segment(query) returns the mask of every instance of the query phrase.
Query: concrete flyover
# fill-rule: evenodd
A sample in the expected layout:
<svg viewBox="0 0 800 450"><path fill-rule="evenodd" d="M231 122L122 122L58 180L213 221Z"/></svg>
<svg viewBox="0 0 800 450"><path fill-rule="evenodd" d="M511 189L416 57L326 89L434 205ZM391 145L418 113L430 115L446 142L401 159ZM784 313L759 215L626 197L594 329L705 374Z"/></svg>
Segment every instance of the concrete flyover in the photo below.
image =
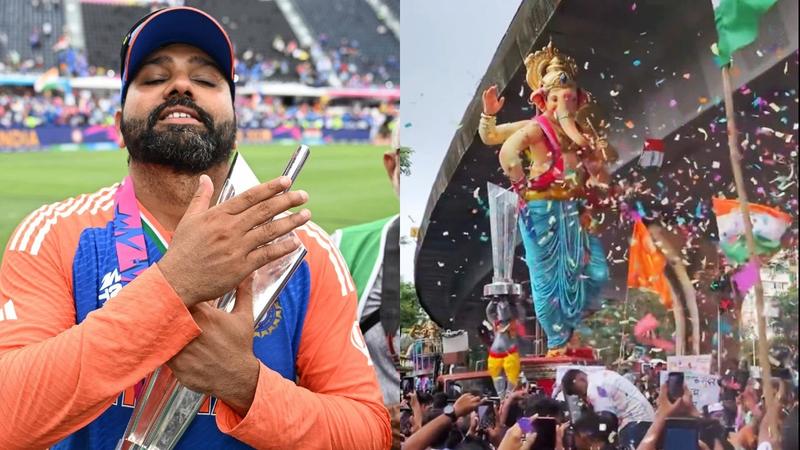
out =
<svg viewBox="0 0 800 450"><path fill-rule="evenodd" d="M710 351L711 339L697 329L716 329L716 303L706 287L716 270L715 225L709 202L713 195L735 196L726 142L721 75L708 50L717 37L710 2L656 0L638 3L635 12L630 3L614 2L540 0L523 2L497 50L454 135L433 186L419 231L415 259L415 285L423 308L443 328L475 330L483 319L482 286L490 281L492 268L489 222L485 212L487 182L508 186L496 160L498 148L487 148L477 135L482 90L495 83L506 100L498 124L532 117L534 112L526 101L531 91L524 82L523 57L551 41L563 52L575 58L579 68L578 83L592 93L610 121L609 140L621 155L614 174L616 180L640 186L626 202L635 206L637 200L680 254L680 264L686 268L697 306L690 305L675 269L667 274L686 311L685 352ZM785 176L790 163L796 163L797 92L784 99L797 85L797 2L781 1L762 18L761 34L750 50L736 53L735 86L742 87L735 95L741 140L749 139L743 163L752 201L781 206L797 218L797 185L778 196L771 181L777 176ZM621 301L624 295L630 225L616 216L606 218L607 224L602 236L611 266L612 281L604 296ZM665 161L660 171L643 172L635 163L647 137L665 140ZM529 280L520 244L514 270L515 280ZM754 108L756 94L781 108L777 112L764 104ZM697 227L691 240L679 231L689 223ZM787 134L763 134L764 127Z"/></svg>

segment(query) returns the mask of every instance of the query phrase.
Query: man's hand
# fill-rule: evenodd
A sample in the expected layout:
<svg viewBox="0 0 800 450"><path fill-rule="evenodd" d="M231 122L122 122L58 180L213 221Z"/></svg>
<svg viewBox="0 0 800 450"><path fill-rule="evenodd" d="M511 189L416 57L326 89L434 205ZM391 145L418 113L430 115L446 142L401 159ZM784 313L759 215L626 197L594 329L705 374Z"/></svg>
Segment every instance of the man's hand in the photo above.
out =
<svg viewBox="0 0 800 450"><path fill-rule="evenodd" d="M524 435L518 423L514 425L508 429L500 444L497 448L500 450L527 450L531 448L535 442L537 434L533 432ZM537 416L534 416L529 419L533 420Z"/></svg>
<svg viewBox="0 0 800 450"><path fill-rule="evenodd" d="M209 208L213 187L209 176L202 175L196 192L175 232L169 250L157 264L164 276L186 305L190 307L201 302L216 299L231 290L246 276L262 266L294 251L300 244L297 239L275 240L307 222L310 218L310 212L306 210L275 220L271 219L291 208L304 204L307 200L307 193L300 191L281 194L290 184L289 178L281 177L254 187L219 205Z"/></svg>
<svg viewBox="0 0 800 450"><path fill-rule="evenodd" d="M504 97L497 98L497 86L493 85L485 90L482 95L483 107L483 112L484 114L492 116L497 114L503 106L504 102Z"/></svg>
<svg viewBox="0 0 800 450"><path fill-rule="evenodd" d="M238 286L235 304L230 314L206 304L195 305L192 309L192 316L203 332L166 363L181 383L192 390L214 395L231 407L241 416L245 416L252 402L255 392L260 368L260 364L253 352L252 276L248 276Z"/></svg>
<svg viewBox="0 0 800 450"><path fill-rule="evenodd" d="M684 395L673 402L669 400L667 385L666 383L661 385L658 400L658 404L656 412L656 418L665 419L669 417L677 417L686 414L694 416L696 411L693 405L691 391L684 385Z"/></svg>
<svg viewBox="0 0 800 450"><path fill-rule="evenodd" d="M481 401L480 397L466 393L468 394L463 394L457 399L453 405L455 414L458 418L463 417L469 414L473 411L477 409Z"/></svg>

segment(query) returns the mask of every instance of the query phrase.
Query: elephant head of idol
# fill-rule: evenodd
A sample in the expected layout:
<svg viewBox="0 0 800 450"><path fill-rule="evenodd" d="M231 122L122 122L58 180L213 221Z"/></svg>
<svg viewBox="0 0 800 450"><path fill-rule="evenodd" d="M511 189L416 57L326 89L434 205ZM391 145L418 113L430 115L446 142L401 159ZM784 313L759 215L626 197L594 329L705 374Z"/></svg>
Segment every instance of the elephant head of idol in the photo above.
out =
<svg viewBox="0 0 800 450"><path fill-rule="evenodd" d="M580 108L591 101L588 92L578 87L575 81L577 70L576 64L572 58L562 54L553 46L551 41L546 47L527 56L525 60L526 72L526 81L533 91L530 97L531 103L535 105L539 112L547 117L552 124L557 124L572 141L580 147L585 147L590 143L579 129L576 123L576 114Z"/></svg>

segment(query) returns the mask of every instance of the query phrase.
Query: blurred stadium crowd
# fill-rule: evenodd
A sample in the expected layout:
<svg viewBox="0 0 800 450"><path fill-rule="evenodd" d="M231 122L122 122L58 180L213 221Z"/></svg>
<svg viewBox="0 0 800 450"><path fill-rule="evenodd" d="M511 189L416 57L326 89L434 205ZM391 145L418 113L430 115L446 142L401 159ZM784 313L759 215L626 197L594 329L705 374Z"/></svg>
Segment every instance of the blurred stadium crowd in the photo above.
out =
<svg viewBox="0 0 800 450"><path fill-rule="evenodd" d="M289 25L288 16L274 1L246 0L227 3L216 0L148 1L85 0L70 2L63 0L18 0L0 3L0 73L40 73L55 65L62 76L114 76L123 32L133 23L152 9L177 4L199 7L219 18L231 35L237 54L237 72L240 84L255 81L295 81L312 86L338 85L350 87L396 87L399 75L399 39L387 26L385 14L399 16L399 0L384 1L384 13L371 10L370 4L363 0L292 0L296 9L292 15L299 18L308 37L301 39L294 33L298 28ZM76 4L81 8L77 12L83 25L83 32L79 38L67 19Z"/></svg>
<svg viewBox="0 0 800 450"><path fill-rule="evenodd" d="M330 99L323 92L309 93L308 89L345 89L385 92L399 88L399 43L398 36L399 0L292 0L286 1L238 0L234 3L215 0L13 0L0 2L0 129L52 126L113 126L113 116L119 105L117 85L108 81L118 81L119 48L124 34L133 23L153 9L178 5L198 7L218 18L230 35L235 47L237 94L237 118L241 128L272 128L280 126L335 129L368 128L372 137L389 132L397 115L397 96L365 93ZM68 88L63 84L47 84L47 77L63 80L108 80L103 86ZM285 86L278 94L267 96L276 85Z"/></svg>
<svg viewBox="0 0 800 450"><path fill-rule="evenodd" d="M380 133L389 133L398 114L396 102L369 102L365 104L359 101L330 106L325 98L310 100L302 100L286 103L282 98L253 94L236 98L237 121L240 128L274 128L280 126L298 126L304 129L311 128L344 129L352 127L369 128L373 137ZM35 128L41 126L68 126L75 127L114 124L114 113L120 108L118 93L81 90L73 93L74 101L67 102L62 94L48 91L40 95L18 90L4 90L0 87L0 128Z"/></svg>

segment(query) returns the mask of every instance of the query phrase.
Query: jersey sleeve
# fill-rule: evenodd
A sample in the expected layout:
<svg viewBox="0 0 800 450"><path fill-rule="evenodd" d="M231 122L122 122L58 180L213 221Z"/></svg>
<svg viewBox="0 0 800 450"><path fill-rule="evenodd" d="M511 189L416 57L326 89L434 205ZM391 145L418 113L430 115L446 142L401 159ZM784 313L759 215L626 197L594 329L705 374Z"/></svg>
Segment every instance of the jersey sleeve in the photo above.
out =
<svg viewBox="0 0 800 450"><path fill-rule="evenodd" d="M59 238L59 230L52 230L36 253L13 249L11 244L5 251L0 269L0 306L3 312L0 326L0 449L45 448L83 427L102 413L122 391L135 384L170 358L200 333L188 310L155 265L145 271L79 324L75 324L75 309L72 294L72 268L64 263L63 252L70 251Z"/></svg>
<svg viewBox="0 0 800 450"><path fill-rule="evenodd" d="M357 299L354 286L342 257L329 237L315 225L309 223L299 234L309 252L307 258L312 274L310 298L305 318L297 360L298 384L285 379L262 364L254 400L246 416L241 418L221 401L217 408L217 424L222 431L252 446L262 449L302 448L363 449L386 449L391 445L390 420L370 357L356 318Z"/></svg>

